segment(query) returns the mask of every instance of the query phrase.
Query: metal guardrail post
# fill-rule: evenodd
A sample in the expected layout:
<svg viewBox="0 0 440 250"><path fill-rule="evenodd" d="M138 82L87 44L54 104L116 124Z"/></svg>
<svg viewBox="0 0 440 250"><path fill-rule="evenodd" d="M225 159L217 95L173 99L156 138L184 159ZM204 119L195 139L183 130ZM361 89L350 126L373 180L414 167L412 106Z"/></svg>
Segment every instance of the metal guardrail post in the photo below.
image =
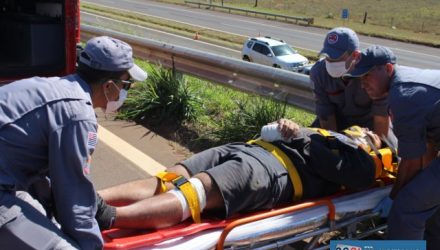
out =
<svg viewBox="0 0 440 250"><path fill-rule="evenodd" d="M167 44L114 31L95 27L87 25L81 25L81 40L85 41L95 36L102 35L107 35L124 41L130 44L133 48L135 56L163 66L169 68L173 67L178 71L195 76L230 87L265 96L269 96L289 103L300 107L310 111L314 111L314 105L313 88L307 75L301 74L248 62L182 47L170 44Z"/></svg>

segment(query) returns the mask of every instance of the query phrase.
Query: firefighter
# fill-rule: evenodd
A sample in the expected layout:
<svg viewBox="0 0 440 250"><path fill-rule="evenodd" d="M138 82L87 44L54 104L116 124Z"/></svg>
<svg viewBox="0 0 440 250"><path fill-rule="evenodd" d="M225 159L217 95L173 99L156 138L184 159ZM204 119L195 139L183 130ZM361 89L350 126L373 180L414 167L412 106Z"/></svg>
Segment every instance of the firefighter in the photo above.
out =
<svg viewBox="0 0 440 250"><path fill-rule="evenodd" d="M91 163L91 156L97 143L97 122L94 108L102 108L109 112L116 111L122 104L133 80L144 81L148 75L133 62L132 49L127 43L113 38L103 36L90 39L87 43L79 58L77 73L63 77L35 77L17 81L0 88L0 184L0 241L3 249L102 249L103 242L98 225L95 219L96 203L94 187L89 178ZM36 201L26 194L32 194Z"/></svg>
<svg viewBox="0 0 440 250"><path fill-rule="evenodd" d="M315 103L315 111L317 118L312 125L312 127L319 127L335 131L339 131L353 125L358 125L362 127L367 127L377 133L375 134L388 136L390 140L395 142L395 138L389 128L390 124L387 109L387 104L385 99L378 99L372 100L365 91L361 87L358 79L343 79L342 76L349 71L359 58L360 50L358 37L354 31L345 27L336 27L328 32L325 38L320 54L325 55L324 58L315 63L310 72L310 78L314 85Z"/></svg>
<svg viewBox="0 0 440 250"><path fill-rule="evenodd" d="M266 136L262 129L262 138L268 141L256 140L245 143L233 143L209 149L197 154L156 176L108 188L99 192L102 197L97 215L102 230L113 227L128 228L161 228L176 224L190 217L196 222L200 222L200 213L205 210L221 218L227 218L238 212L271 208L279 204L330 195L340 190L342 185L352 190L369 187L382 172L382 164L376 165L374 159L369 153L371 145L380 148L380 140L377 135L356 126L344 132L346 135L325 130L301 128L295 123L286 119L281 119L277 124L277 129L283 137L274 141L265 139L276 137Z"/></svg>
<svg viewBox="0 0 440 250"><path fill-rule="evenodd" d="M437 156L440 145L440 70L426 70L396 65L396 58L391 50L385 47L374 45L363 51L361 59L354 69L348 76L360 78L363 87L372 99L388 97L390 113L394 127L394 132L398 139L398 153L402 160L399 165L397 178L390 195L379 204L378 210L382 211L383 216L387 216L390 209L391 211L388 219L389 231L388 239L422 240L424 237L427 241L427 249L440 249L440 195L434 191L440 189L440 161Z"/></svg>

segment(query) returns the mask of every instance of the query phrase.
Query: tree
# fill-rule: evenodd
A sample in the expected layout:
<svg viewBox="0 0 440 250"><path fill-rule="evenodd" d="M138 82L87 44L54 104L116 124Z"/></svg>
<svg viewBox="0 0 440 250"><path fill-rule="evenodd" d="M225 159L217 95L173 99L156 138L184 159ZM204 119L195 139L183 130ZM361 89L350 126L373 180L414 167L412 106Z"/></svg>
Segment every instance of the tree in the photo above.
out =
<svg viewBox="0 0 440 250"><path fill-rule="evenodd" d="M255 0L255 4L254 7L257 7L258 5L258 0Z"/></svg>

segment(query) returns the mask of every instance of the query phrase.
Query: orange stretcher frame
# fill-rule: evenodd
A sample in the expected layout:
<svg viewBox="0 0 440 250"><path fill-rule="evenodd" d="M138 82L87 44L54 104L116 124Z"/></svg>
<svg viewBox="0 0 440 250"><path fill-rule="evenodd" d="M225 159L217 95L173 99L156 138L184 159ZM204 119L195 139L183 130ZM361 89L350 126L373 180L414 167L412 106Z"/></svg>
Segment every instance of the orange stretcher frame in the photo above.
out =
<svg viewBox="0 0 440 250"><path fill-rule="evenodd" d="M105 243L103 248L108 250L113 249L132 249L142 247L150 246L168 239L190 235L209 229L221 228L225 228L223 231L217 244L217 249L223 249L225 240L230 231L231 231L238 226L267 218L298 211L309 208L323 206L323 205L327 206L329 211L328 216L330 222L335 221L335 207L331 200L327 196L327 198L315 201L304 202L302 203L286 207L255 213L250 215L246 214L246 217L237 219L238 216L225 220L220 220L204 219L202 223L196 224L189 220L174 226L162 229L152 230L122 229L113 229L101 232Z"/></svg>
<svg viewBox="0 0 440 250"><path fill-rule="evenodd" d="M225 240L228 234L235 228L241 225L272 217L299 211L315 207L327 206L328 210L328 216L330 227L335 224L336 209L331 199L353 193L341 190L340 192L317 200L307 200L291 205L254 213L242 214L237 215L225 220L211 219L203 218L203 222L198 224L194 223L189 219L177 225L162 229L152 230L126 229L113 229L102 232L104 243L104 249L110 250L113 249L131 249L145 247L171 239L179 237L192 235L210 229L224 228L217 243L216 249L221 250L224 248ZM389 185L393 183L395 179L388 176L376 180L376 184L369 188L372 188Z"/></svg>

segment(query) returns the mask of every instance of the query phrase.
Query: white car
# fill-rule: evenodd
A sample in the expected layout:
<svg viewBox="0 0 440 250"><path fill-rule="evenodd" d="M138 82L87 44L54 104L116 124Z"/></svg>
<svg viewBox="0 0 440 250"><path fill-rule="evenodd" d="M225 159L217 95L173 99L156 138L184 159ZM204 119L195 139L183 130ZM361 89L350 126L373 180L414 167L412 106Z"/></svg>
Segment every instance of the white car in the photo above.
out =
<svg viewBox="0 0 440 250"><path fill-rule="evenodd" d="M267 37L256 37L254 38L250 38L244 43L242 51L242 59L246 61L252 62L296 72L303 72L305 66L309 65L309 60L305 57L301 55L282 40L278 40Z"/></svg>

